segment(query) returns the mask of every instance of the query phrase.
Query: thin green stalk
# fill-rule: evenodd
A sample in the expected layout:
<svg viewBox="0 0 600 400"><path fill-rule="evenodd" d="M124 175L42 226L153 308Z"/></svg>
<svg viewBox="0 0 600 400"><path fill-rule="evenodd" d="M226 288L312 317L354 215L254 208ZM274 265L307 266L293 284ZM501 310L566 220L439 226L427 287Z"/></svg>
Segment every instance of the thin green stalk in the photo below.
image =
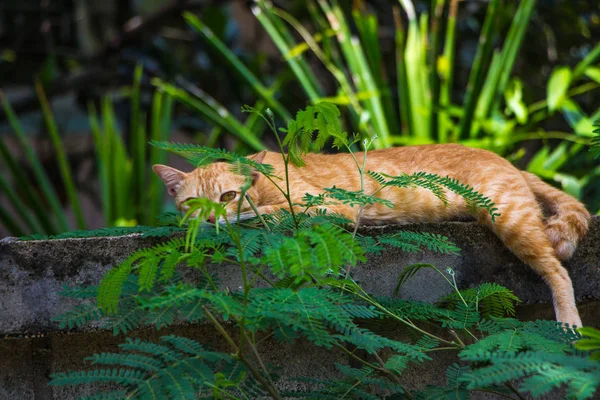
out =
<svg viewBox="0 0 600 400"><path fill-rule="evenodd" d="M206 316L216 329L232 348L235 353L235 355L249 370L257 381L259 381L274 399L282 399L276 388L272 386L267 382L256 368L243 357L238 346L236 344L231 337L219 322L209 310L207 306L203 306L202 308Z"/></svg>
<svg viewBox="0 0 600 400"><path fill-rule="evenodd" d="M193 14L189 12L184 12L183 16L187 23L205 38L234 68L250 85L258 95L266 101L271 108L285 120L291 120L292 116L282 104L274 98L272 94L226 45L214 35L214 33Z"/></svg>
<svg viewBox="0 0 600 400"><path fill-rule="evenodd" d="M495 35L494 28L494 24L498 14L498 5L500 0L492 0L487 9L486 15L480 37L472 68L470 73L466 91L464 106L464 114L460 121L460 132L459 137L464 139L471 136L472 129L471 129L477 103L484 81L486 69L490 62L493 49L493 39Z"/></svg>
<svg viewBox="0 0 600 400"><path fill-rule="evenodd" d="M53 213L58 220L59 230L66 231L69 229L66 215L62 207L59 199L45 170L22 129L19 119L13 111L7 99L6 99L0 91L0 97L2 97L2 103L6 116L18 139L20 144L26 155L31 165L34 174L45 198L49 203ZM42 216L46 217L46 212L41 205L39 201L39 196L36 196L27 200L37 203L33 208L40 208ZM33 231L39 231L38 227ZM28 196L32 193L26 192ZM22 184L27 184L25 180ZM51 234L51 231L46 232Z"/></svg>
<svg viewBox="0 0 600 400"><path fill-rule="evenodd" d="M585 70L597 60L600 56L600 43L598 43L588 54L575 68L572 75L572 81L578 78L585 73Z"/></svg>
<svg viewBox="0 0 600 400"><path fill-rule="evenodd" d="M62 140L60 136L46 96L42 86L38 79L35 85L50 137L56 154L63 183L72 209L74 213L78 229L85 229L86 225L81 206L76 190L71 169L68 163Z"/></svg>
<svg viewBox="0 0 600 400"><path fill-rule="evenodd" d="M147 209L147 204L144 204L148 188L146 182L146 134L141 117L140 108L140 85L143 74L143 66L140 62L135 68L131 96L130 147L131 146L130 152L133 162L132 181L132 198L129 203L135 207L133 215L137 221L141 222Z"/></svg>

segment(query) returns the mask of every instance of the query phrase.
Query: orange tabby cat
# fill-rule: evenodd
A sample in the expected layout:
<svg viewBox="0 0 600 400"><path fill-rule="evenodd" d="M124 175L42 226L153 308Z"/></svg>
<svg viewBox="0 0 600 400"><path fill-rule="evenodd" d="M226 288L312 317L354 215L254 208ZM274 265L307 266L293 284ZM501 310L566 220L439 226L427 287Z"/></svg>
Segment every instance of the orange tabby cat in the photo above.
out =
<svg viewBox="0 0 600 400"><path fill-rule="evenodd" d="M570 277L560 261L570 258L579 240L587 233L590 215L579 201L545 183L534 175L517 169L501 157L488 151L451 144L393 148L368 152L367 169L392 175L409 174L422 171L455 178L463 184L467 184L493 201L501 214L493 223L487 211L479 210L474 214L478 222L489 227L515 255L534 269L550 285L557 320L579 326L581 322L576 306ZM386 187L376 196L392 201L396 206L391 209L379 203L365 207L360 223L370 225L399 224L467 219L473 216L463 198L451 192L446 193L449 203L447 207L428 190L420 188L400 188ZM234 215L244 178L231 172L229 164L218 162L187 173L162 165L155 165L153 169L165 183L178 208L183 211L187 207L181 203L190 198L206 197L216 202L226 203L227 210ZM306 154L306 166L299 168L291 164L289 173L291 196L293 203L301 203L305 193L316 195L322 193L324 188L335 186L353 191L360 190L360 180L355 163L349 154ZM270 213L289 206L284 197L267 178L257 173L248 194L261 213ZM281 154L264 151L248 157L258 162L273 165L276 176L285 177ZM358 208L345 205L322 206L353 220L357 219ZM373 193L380 185L372 179L365 177L365 193ZM242 212L252 211L247 201L243 200ZM546 212L550 215L545 219L542 212Z"/></svg>

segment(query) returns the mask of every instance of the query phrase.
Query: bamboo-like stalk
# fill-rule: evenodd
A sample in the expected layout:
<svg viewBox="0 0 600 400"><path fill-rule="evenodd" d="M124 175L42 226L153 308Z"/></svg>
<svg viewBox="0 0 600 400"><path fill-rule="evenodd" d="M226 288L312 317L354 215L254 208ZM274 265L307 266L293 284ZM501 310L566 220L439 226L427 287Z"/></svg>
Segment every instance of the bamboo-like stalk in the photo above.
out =
<svg viewBox="0 0 600 400"><path fill-rule="evenodd" d="M291 120L292 116L282 104L277 100L273 96L268 90L260 81L221 40L219 40L209 28L205 25L193 14L186 11L183 15L187 23L205 38L210 45L219 52L248 83L258 95L266 101L273 110L276 113L285 120Z"/></svg>
<svg viewBox="0 0 600 400"><path fill-rule="evenodd" d="M17 167L15 162L1 140L0 141L0 152L5 155L6 162L12 171L18 170L17 175L13 174L15 179L15 183L25 194L25 203L31 207L41 226L35 228L34 232L56 233L68 230L68 224L66 215L62 207L59 199L40 161L26 137L23 131L19 120L6 98L1 96L4 111L11 126L18 139L19 143L30 163L34 174L45 198L49 203L53 213L57 219L58 227L55 226L48 217L45 208L41 202L40 196L36 196L27 179L22 173L21 169Z"/></svg>
<svg viewBox="0 0 600 400"><path fill-rule="evenodd" d="M459 137L464 139L471 136L473 119L479 95L483 86L486 69L490 62L493 49L494 23L499 13L498 5L500 0L492 0L489 4L481 33L479 38L479 42L470 74L467 86L464 104L464 114L460 121L460 130Z"/></svg>
<svg viewBox="0 0 600 400"><path fill-rule="evenodd" d="M68 163L62 140L60 136L46 96L40 81L37 79L35 85L48 131L50 137L56 154L60 172L69 202L74 213L78 229L85 229L86 225L81 206L76 190L71 169Z"/></svg>

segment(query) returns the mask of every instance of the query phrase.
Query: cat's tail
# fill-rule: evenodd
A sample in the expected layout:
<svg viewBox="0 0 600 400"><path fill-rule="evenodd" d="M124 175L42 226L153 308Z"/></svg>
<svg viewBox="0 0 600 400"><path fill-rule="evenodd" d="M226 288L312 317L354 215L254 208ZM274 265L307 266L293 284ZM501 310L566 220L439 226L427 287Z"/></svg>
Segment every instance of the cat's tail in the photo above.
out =
<svg viewBox="0 0 600 400"><path fill-rule="evenodd" d="M558 259L565 260L571 257L581 239L588 232L588 228L591 217L584 205L573 197L557 189L546 183L535 175L521 170L522 174L535 196L542 206L549 214L545 222L546 228L546 232L552 243Z"/></svg>

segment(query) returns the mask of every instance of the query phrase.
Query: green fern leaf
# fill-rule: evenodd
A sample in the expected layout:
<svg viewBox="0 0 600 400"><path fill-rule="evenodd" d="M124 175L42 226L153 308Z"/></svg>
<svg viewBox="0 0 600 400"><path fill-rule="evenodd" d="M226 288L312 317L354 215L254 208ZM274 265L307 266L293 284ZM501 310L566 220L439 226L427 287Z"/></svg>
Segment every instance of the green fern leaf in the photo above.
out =
<svg viewBox="0 0 600 400"><path fill-rule="evenodd" d="M84 396L80 397L80 400L122 400L126 399L127 395L127 391L125 390L115 390L117 391L108 392L90 396Z"/></svg>
<svg viewBox="0 0 600 400"><path fill-rule="evenodd" d="M53 317L52 320L58 322L60 329L66 328L71 329L75 327L81 327L92 321L97 321L101 319L103 315L99 307L93 304L81 304L75 306L66 312Z"/></svg>
<svg viewBox="0 0 600 400"><path fill-rule="evenodd" d="M145 290L148 291L154 287L154 283L158 272L158 267L160 259L157 257L148 257L138 264L138 277L138 290L141 292Z"/></svg>

